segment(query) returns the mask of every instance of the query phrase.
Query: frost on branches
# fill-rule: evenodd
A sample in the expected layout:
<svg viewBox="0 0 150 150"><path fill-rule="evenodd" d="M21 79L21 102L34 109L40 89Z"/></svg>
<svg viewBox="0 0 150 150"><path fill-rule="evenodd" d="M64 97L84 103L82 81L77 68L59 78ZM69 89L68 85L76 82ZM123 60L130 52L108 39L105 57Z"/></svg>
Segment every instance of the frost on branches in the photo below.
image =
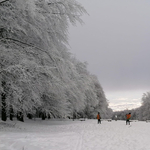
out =
<svg viewBox="0 0 150 150"><path fill-rule="evenodd" d="M82 23L81 15L87 11L75 0L8 0L0 2L0 58L0 86L1 98L0 107L2 114L1 113L2 120L6 120L9 114L12 121L14 114L19 120L23 121L23 115L38 116L42 116L43 120L46 117L72 117L76 114L75 116L93 117L98 109L103 108L103 115L107 118L107 102L102 89L97 79L94 77L87 71L86 64L80 62L71 56L66 46L68 43L68 27L70 22L74 25L78 22Z"/></svg>

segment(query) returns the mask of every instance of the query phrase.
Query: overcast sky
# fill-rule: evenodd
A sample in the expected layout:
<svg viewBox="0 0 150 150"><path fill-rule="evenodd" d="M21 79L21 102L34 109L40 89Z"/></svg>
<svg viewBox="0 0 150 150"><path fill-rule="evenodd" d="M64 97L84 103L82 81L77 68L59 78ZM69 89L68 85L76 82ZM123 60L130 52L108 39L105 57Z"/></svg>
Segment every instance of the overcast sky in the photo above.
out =
<svg viewBox="0 0 150 150"><path fill-rule="evenodd" d="M69 40L71 48L70 47L71 51L79 60L88 62L88 70L93 74L97 76L104 90L106 97L110 101L110 106L113 110L117 110L128 109L140 106L142 94L150 91L150 0L78 0L85 8L89 14L82 17L84 24L82 25L79 24L75 27L70 26L69 33Z"/></svg>

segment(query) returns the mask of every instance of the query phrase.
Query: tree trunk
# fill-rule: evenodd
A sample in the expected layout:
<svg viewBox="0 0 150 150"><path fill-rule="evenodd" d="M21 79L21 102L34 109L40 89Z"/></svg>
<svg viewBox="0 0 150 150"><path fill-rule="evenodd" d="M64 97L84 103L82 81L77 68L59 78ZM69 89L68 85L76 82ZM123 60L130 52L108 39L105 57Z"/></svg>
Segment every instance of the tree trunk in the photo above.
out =
<svg viewBox="0 0 150 150"><path fill-rule="evenodd" d="M14 114L12 106L10 106L10 120L13 121L13 118Z"/></svg>
<svg viewBox="0 0 150 150"><path fill-rule="evenodd" d="M6 110L6 94L4 93L1 94L2 104L2 108L1 112L2 118L0 118L4 121L8 120L7 119Z"/></svg>
<svg viewBox="0 0 150 150"><path fill-rule="evenodd" d="M24 120L23 113L19 111L18 113L17 111L17 120L24 122Z"/></svg>
<svg viewBox="0 0 150 150"><path fill-rule="evenodd" d="M45 120L46 116L46 114L44 113L42 113L42 120Z"/></svg>
<svg viewBox="0 0 150 150"><path fill-rule="evenodd" d="M30 113L28 113L27 116L30 120L31 119L33 118L33 115Z"/></svg>

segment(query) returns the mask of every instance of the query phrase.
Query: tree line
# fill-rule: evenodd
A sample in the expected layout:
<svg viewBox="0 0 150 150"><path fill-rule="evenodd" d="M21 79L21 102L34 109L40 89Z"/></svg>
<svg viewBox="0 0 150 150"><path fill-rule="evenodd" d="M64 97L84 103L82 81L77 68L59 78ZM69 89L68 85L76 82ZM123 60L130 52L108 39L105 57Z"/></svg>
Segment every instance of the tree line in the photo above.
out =
<svg viewBox="0 0 150 150"><path fill-rule="evenodd" d="M1 118L6 122L8 115L12 121L15 115L20 121L24 121L24 116L27 115L30 119L33 116L41 116L44 120L46 117L51 118L57 118L64 117L73 118L82 117L95 118L97 111L101 112L102 117L106 118L110 118L112 111L108 106L108 102L105 96L105 94L96 76L91 74L87 69L87 63L81 62L77 59L73 57L68 48L68 33L69 23L74 25L78 22L82 23L81 16L87 11L75 0L5 0L0 2L0 71L0 104Z"/></svg>

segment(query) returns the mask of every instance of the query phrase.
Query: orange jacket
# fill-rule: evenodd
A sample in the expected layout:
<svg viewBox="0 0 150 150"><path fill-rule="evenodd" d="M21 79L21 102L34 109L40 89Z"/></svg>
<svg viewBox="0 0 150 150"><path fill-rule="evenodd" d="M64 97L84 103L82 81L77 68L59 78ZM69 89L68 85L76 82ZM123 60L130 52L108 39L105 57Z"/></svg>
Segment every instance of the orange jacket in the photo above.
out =
<svg viewBox="0 0 150 150"><path fill-rule="evenodd" d="M127 114L126 117L126 119L130 119L131 118L131 114Z"/></svg>
<svg viewBox="0 0 150 150"><path fill-rule="evenodd" d="M100 119L101 118L99 114L97 114L97 119Z"/></svg>

